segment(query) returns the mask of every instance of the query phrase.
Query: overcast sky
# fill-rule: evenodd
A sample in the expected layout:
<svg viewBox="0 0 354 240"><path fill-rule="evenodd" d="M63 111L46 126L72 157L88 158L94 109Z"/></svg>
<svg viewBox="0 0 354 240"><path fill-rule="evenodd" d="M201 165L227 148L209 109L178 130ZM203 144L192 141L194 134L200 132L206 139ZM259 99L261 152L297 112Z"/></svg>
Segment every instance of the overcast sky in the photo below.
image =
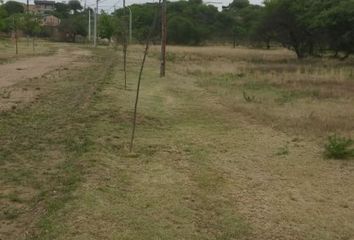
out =
<svg viewBox="0 0 354 240"><path fill-rule="evenodd" d="M115 7L116 8L121 8L122 6L122 1L124 0L98 0L100 1L99 5L99 9L103 9L107 11L113 11ZM216 6L220 8L224 5L228 5L233 0L202 0L205 2L220 2L220 4L213 4ZM156 2L159 0L126 0L126 4L129 5L136 3L152 2ZM86 0L88 6L94 7L95 3L95 0ZM251 3L256 4L260 4L264 1L262 0L250 0ZM26 2L26 0L16 0L14 1ZM85 1L85 0L81 0L82 4L83 6ZM32 5L34 0L30 0L30 2ZM60 0L56 2L62 2L62 0Z"/></svg>
<svg viewBox="0 0 354 240"><path fill-rule="evenodd" d="M122 1L124 0L99 0L103 3L100 4L103 9L108 10L113 6L117 6L118 8L122 7ZM203 0L203 2L220 2L220 4L212 4L214 5L221 9L221 6L226 5L233 1L231 0ZM126 0L126 4L129 5L136 3L152 2L156 2L159 0ZM260 4L264 1L262 0L250 0L251 3L256 4ZM93 4L94 6L95 0L86 0L89 5ZM83 1L85 0L80 0ZM171 0L173 1L175 0Z"/></svg>

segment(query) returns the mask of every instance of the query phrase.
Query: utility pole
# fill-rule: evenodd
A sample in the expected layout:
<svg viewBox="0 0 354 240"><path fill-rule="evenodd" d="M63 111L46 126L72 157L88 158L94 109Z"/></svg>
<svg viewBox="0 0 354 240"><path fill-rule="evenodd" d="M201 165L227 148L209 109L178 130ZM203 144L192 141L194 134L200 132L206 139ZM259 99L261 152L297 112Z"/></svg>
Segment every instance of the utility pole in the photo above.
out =
<svg viewBox="0 0 354 240"><path fill-rule="evenodd" d="M160 62L161 60L160 67L160 77L165 77L166 59L166 52L167 34L167 2L168 1L164 0L163 1L161 8L161 57Z"/></svg>
<svg viewBox="0 0 354 240"><path fill-rule="evenodd" d="M28 15L29 12L29 0L27 0L26 9L27 7L26 11Z"/></svg>
<svg viewBox="0 0 354 240"><path fill-rule="evenodd" d="M97 47L97 21L98 15L97 17L98 13L98 1L100 0L96 0L96 6L94 16L94 47Z"/></svg>
<svg viewBox="0 0 354 240"><path fill-rule="evenodd" d="M91 41L91 8L88 8L88 39L90 43Z"/></svg>

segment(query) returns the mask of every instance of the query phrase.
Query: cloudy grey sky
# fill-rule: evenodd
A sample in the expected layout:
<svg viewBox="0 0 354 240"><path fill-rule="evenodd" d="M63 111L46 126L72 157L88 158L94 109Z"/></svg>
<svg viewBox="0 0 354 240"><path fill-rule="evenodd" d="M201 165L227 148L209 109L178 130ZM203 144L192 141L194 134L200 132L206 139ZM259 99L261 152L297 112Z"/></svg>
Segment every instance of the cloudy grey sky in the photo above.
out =
<svg viewBox="0 0 354 240"><path fill-rule="evenodd" d="M123 0L98 0L100 1L99 5L99 9L104 9L102 10L111 11L115 9L113 8L121 8ZM228 5L233 0L202 0L205 2L219 2L222 4L216 4L214 5L220 8L221 8L222 5ZM136 3L152 2L156 2L159 0L126 0L126 4L129 5ZM87 5L94 7L95 3L95 0L86 0ZM264 1L262 0L250 0L251 3L256 4L260 4ZM26 2L26 0L17 0L15 1ZM83 6L85 1L85 0L81 0L82 4ZM31 5L32 4L34 0L30 0ZM62 2L62 1L63 0L57 0L57 2ZM66 2L67 1L63 1L64 2Z"/></svg>
<svg viewBox="0 0 354 240"><path fill-rule="evenodd" d="M99 0L103 3L100 4L102 9L109 10L114 6L118 8L122 7L122 1L124 0ZM220 2L220 4L213 4L216 6L220 8L221 10L221 6L226 5L233 1L231 0L203 0L203 2ZM137 3L152 2L156 2L159 0L126 0L126 4L129 5ZM260 4L264 1L262 0L250 0L251 3L256 4ZM89 5L93 4L94 6L95 0L86 0ZM80 0L83 1L85 0ZM171 0L173 1L175 0Z"/></svg>

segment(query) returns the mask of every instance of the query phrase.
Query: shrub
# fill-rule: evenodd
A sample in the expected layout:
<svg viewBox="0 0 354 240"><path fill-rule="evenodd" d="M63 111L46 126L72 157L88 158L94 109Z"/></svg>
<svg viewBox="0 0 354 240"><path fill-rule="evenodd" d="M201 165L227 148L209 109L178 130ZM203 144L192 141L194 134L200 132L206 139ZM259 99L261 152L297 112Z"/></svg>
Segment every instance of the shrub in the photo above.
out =
<svg viewBox="0 0 354 240"><path fill-rule="evenodd" d="M349 157L353 157L354 155L354 149L350 147L352 146L354 142L352 139L335 135L333 135L328 137L328 142L325 146L326 154L327 157L337 159L345 159Z"/></svg>

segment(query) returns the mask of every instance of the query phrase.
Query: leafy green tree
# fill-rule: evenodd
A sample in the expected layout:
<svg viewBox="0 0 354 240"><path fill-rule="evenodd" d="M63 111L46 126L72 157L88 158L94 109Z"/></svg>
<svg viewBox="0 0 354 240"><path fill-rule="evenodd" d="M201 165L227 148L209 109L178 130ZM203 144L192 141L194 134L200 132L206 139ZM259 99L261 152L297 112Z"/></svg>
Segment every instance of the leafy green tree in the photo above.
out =
<svg viewBox="0 0 354 240"><path fill-rule="evenodd" d="M6 2L3 6L8 15L9 16L15 14L24 13L24 5L18 2L14 1L10 1Z"/></svg>
<svg viewBox="0 0 354 240"><path fill-rule="evenodd" d="M148 32L153 22L157 7L158 9L157 3L147 3L145 4L134 4L130 6L133 14L133 38L137 40L141 43L145 41ZM115 24L119 31L115 31L115 37L122 40L123 30L124 30L123 26L124 21L126 21L129 13L127 9L124 14L124 9L118 9L113 13L115 20L116 24ZM157 27L154 31L152 40L155 41L158 36L160 31Z"/></svg>
<svg viewBox="0 0 354 240"><path fill-rule="evenodd" d="M222 14L229 16L233 20L230 23L231 27L230 29L232 37L234 48L236 45L250 43L253 39L252 37L259 23L263 10L262 6L254 5L250 4L248 0L234 0L228 7L228 8L224 10Z"/></svg>
<svg viewBox="0 0 354 240"><path fill-rule="evenodd" d="M309 3L308 0L269 0L265 2L265 16L264 20L274 29L275 36L275 40L279 42L284 46L290 49L294 50L298 58L302 58L306 56L313 48L313 37L310 29L307 25L304 20L306 16L307 12L306 11Z"/></svg>
<svg viewBox="0 0 354 240"><path fill-rule="evenodd" d="M109 40L110 43L115 30L115 25L114 20L112 16L104 12L101 12L99 20L98 28L99 30L99 35L101 38L105 38Z"/></svg>
<svg viewBox="0 0 354 240"><path fill-rule="evenodd" d="M274 41L276 38L276 32L275 32L271 22L271 19L267 18L264 14L264 11L262 11L259 21L255 23L253 30L250 36L251 40L255 42L261 43L265 43L267 49L271 49L271 41Z"/></svg>
<svg viewBox="0 0 354 240"><path fill-rule="evenodd" d="M233 1L229 6L229 8L234 9L242 9L250 6L250 4L249 0L233 0Z"/></svg>
<svg viewBox="0 0 354 240"><path fill-rule="evenodd" d="M82 14L75 14L68 16L70 17L66 19L62 19L61 23L59 27L60 31L65 34L67 39L73 42L76 42L76 39L77 35L86 36L87 36L87 24L86 15Z"/></svg>
<svg viewBox="0 0 354 240"><path fill-rule="evenodd" d="M173 16L168 22L168 42L174 44L196 44L200 42L201 40L198 35L198 31L197 29L192 22L192 21L184 17L178 16Z"/></svg>
<svg viewBox="0 0 354 240"><path fill-rule="evenodd" d="M5 18L7 17L7 13L4 7L4 5L0 5L0 31L3 31L5 28Z"/></svg>
<svg viewBox="0 0 354 240"><path fill-rule="evenodd" d="M347 58L350 54L354 53L354 1L350 0L340 0L332 1L334 0L324 3L315 0L312 9L312 13L313 19L309 24L315 29L320 29L320 32L323 34L321 39L326 39L328 47L336 52L336 57L340 51L344 53L343 59Z"/></svg>
<svg viewBox="0 0 354 240"><path fill-rule="evenodd" d="M81 10L83 9L83 8L79 0L71 0L68 2L68 6L70 10L74 11L74 13L76 13Z"/></svg>
<svg viewBox="0 0 354 240"><path fill-rule="evenodd" d="M21 20L21 30L26 34L30 36L34 36L40 32L40 26L39 21L40 17L33 14L23 14Z"/></svg>
<svg viewBox="0 0 354 240"><path fill-rule="evenodd" d="M59 2L55 3L55 10L53 11L53 15L61 19L67 18L69 17L71 8L70 8L68 4Z"/></svg>

